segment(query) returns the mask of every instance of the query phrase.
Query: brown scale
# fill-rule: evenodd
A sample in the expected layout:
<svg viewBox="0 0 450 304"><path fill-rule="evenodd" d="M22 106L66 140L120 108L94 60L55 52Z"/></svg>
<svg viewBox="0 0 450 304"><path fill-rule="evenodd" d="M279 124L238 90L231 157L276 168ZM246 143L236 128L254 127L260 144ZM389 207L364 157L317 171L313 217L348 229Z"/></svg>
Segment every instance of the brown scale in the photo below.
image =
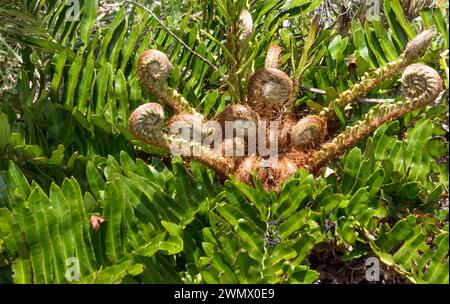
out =
<svg viewBox="0 0 450 304"><path fill-rule="evenodd" d="M368 136L382 124L399 118L407 113L431 103L437 98L442 88L442 82L437 72L428 66L411 63L423 55L433 36L433 32L429 30L420 34L408 44L403 54L396 60L364 76L361 81L343 93L319 114L305 116L299 119L294 108L293 91L293 82L288 75L279 69L280 47L274 44L269 47L264 67L256 70L249 80L246 104L236 104L227 106L215 120L207 121L175 90L167 86L165 81L169 75L172 68L167 57L163 53L153 50L145 51L138 60L138 73L141 83L163 103L171 107L175 115L169 122L169 127L176 121L185 121L188 126L194 121L200 121L202 138L209 136L220 135L216 129L208 127L210 123L215 122L222 127L222 146L215 150L209 145L201 145L160 130L168 130L163 124L167 121L159 107L151 103L140 107L130 116L129 123L133 136L145 142L169 149L172 143L182 143L189 144L201 151L200 155L185 156L185 160L196 159L215 170L222 181L235 174L239 180L249 184L253 182L252 173L261 181L266 190L280 191L281 183L302 167L315 175L327 164L344 153L360 140ZM384 80L401 75L405 100L373 108L356 124L346 128L341 134L334 134L340 128L332 107L336 104L343 107L366 93L372 88ZM261 156L256 148L256 154L249 155L249 135L245 131L241 138L225 138L224 122L238 120L257 123L267 121L265 136L267 146L271 139L269 129L270 121L278 121L278 154L271 158ZM245 156L224 156L226 142L244 142ZM246 27L252 24L248 19L250 14L245 11ZM243 39L247 39L250 35L247 27ZM257 145L263 144L256 140Z"/></svg>

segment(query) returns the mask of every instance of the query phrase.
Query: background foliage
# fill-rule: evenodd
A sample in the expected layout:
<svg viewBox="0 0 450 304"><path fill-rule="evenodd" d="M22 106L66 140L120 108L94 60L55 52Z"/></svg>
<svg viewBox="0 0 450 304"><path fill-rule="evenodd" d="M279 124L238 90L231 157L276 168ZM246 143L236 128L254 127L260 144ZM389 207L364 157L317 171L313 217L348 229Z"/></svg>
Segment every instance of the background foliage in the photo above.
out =
<svg viewBox="0 0 450 304"><path fill-rule="evenodd" d="M0 65L0 282L29 283L67 283L68 259L75 256L79 261L80 283L267 283L364 282L364 264L367 257L377 256L383 263L383 282L449 283L448 243L448 43L448 1L382 1L380 19L368 20L365 6L356 1L244 1L226 0L204 1L142 1L187 45L216 65L216 71L183 47L145 10L129 2L88 0L80 1L80 18L67 19L71 6L66 0L0 1ZM439 71L445 83L445 93L433 106L383 126L316 178L301 170L284 184L279 194L265 192L256 180L253 188L232 178L221 185L212 171L195 162L188 164L132 139L127 127L127 117L138 105L155 99L139 86L135 69L137 58L144 49L156 48L169 54L174 67L170 81L198 110L213 118L229 103L239 102L246 90L246 81L255 69L263 65L265 53L271 43L278 42L284 50L282 65L303 90L296 101L298 112L316 113L367 72L397 58L416 33L431 27L437 31L432 45L422 61ZM354 107L351 119L338 109L343 125L357 119L382 98L402 98L397 79L391 79L374 89ZM239 34L235 26L241 10L249 7L255 23L254 32L238 56L231 40ZM92 214L106 219L97 232L89 223Z"/></svg>

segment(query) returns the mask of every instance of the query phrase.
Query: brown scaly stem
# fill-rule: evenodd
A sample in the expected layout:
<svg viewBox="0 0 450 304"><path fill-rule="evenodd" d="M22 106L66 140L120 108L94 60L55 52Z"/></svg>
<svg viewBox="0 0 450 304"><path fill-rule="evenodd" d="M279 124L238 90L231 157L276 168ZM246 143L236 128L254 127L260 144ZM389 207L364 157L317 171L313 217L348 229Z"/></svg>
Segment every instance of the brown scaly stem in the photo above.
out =
<svg viewBox="0 0 450 304"><path fill-rule="evenodd" d="M214 169L218 173L221 180L225 180L229 175L234 173L235 169L235 164L233 159L228 158L216 153L215 151L208 148L198 143L186 140L173 135L164 135L165 141L165 145L170 148L171 147L178 147L178 153L182 155L190 155L184 158L196 160L201 162L207 166ZM195 152L191 151L198 150Z"/></svg>

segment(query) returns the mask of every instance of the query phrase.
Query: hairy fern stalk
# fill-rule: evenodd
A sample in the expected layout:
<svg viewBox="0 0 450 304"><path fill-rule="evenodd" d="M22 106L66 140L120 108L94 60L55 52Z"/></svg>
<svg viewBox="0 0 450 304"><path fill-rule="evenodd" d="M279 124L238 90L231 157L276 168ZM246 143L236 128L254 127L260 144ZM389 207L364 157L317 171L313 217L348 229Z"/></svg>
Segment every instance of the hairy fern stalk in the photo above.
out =
<svg viewBox="0 0 450 304"><path fill-rule="evenodd" d="M133 1L12 1L0 0L0 215L0 283L36 284L77 283L273 284L298 283L449 283L448 166L448 2L383 0L375 17L365 4L352 1L253 1L231 0L163 2Z"/></svg>

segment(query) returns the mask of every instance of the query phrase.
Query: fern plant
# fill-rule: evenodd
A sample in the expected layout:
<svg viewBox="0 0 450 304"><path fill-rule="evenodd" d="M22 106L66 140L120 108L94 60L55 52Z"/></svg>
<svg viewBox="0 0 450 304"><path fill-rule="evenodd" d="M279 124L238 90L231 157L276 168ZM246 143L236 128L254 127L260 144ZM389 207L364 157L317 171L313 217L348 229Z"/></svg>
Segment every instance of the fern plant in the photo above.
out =
<svg viewBox="0 0 450 304"><path fill-rule="evenodd" d="M411 1L386 0L382 2L380 19L366 19L365 6L357 7L350 2L314 1L246 1L224 0L179 2L179 10L166 2L126 1L116 6L106 6L104 1L89 0L79 1L79 14L74 13L71 1L60 0L0 1L0 57L8 63L8 76L0 92L0 282L21 283L349 283L365 282L365 260L373 256L380 261L383 282L392 282L392 277L415 283L448 283L448 69L448 2L413 6ZM173 68L168 84L190 101L194 109L208 119L214 119L230 104L238 103L245 95L248 80L255 70L264 65L265 54L279 46L283 51L277 62L293 80L295 111L301 116L320 113L329 107L338 96L358 82L365 73L397 59L411 39L427 28L436 31L429 50L421 60L438 71L444 83L443 92L434 104L386 124L315 176L301 169L280 185L279 193L269 191L253 176L251 187L232 176L223 183L214 172L195 161L186 162L162 150L133 139L128 129L128 117L138 105L157 101L157 97L141 89L137 75L138 57L147 49L157 49L169 55ZM386 99L403 101L398 79L394 78L374 87L349 107L336 105L333 109L339 129L351 124ZM244 9L253 16L253 30L249 35L240 26L245 23Z"/></svg>

